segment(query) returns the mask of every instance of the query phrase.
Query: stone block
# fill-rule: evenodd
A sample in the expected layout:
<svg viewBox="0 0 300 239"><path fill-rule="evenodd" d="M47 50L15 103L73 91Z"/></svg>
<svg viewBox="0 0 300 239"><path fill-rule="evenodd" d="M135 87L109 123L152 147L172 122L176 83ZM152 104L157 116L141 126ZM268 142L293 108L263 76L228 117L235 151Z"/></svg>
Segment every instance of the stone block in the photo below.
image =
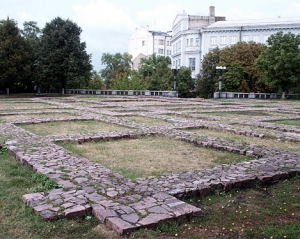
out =
<svg viewBox="0 0 300 239"><path fill-rule="evenodd" d="M92 212L93 214L100 222L105 223L107 219L113 217L117 217L117 215L115 211L107 209L97 208L93 208Z"/></svg>
<svg viewBox="0 0 300 239"><path fill-rule="evenodd" d="M86 215L86 208L84 206L78 205L77 206L70 208L66 209L64 212L65 216L67 219L84 218Z"/></svg>
<svg viewBox="0 0 300 239"><path fill-rule="evenodd" d="M133 230L138 228L138 226L134 225L131 224L117 217L110 217L112 218L108 218L107 222L107 226L114 230L115 231L120 235L124 235L131 232Z"/></svg>

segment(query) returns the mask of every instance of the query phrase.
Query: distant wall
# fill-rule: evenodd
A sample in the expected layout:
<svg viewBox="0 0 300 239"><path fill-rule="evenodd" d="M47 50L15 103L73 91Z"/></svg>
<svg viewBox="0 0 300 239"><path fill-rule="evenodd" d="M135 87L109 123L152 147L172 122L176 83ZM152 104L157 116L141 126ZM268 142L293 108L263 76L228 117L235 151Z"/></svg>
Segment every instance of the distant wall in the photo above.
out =
<svg viewBox="0 0 300 239"><path fill-rule="evenodd" d="M66 92L66 94L84 94L103 95L118 95L135 96L139 96L137 95L144 96L157 96L174 97L178 97L178 95L177 91L159 91L139 90L103 90L83 89L68 89L64 92Z"/></svg>

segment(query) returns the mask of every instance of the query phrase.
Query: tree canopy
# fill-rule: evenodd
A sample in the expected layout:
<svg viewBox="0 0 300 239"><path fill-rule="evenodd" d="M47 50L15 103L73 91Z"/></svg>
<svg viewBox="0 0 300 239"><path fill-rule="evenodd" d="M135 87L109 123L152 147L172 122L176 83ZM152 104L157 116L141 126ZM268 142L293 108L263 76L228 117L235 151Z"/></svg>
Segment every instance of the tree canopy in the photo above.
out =
<svg viewBox="0 0 300 239"><path fill-rule="evenodd" d="M197 93L200 97L205 98L212 98L214 91L215 93L216 87L216 83L218 78L216 70L216 67L219 61L220 52L220 48L215 48L210 52L205 55L202 62L202 68L199 75L198 74L196 83L197 87Z"/></svg>
<svg viewBox="0 0 300 239"><path fill-rule="evenodd" d="M299 83L300 79L300 52L298 48L300 44L300 35L296 35L291 33L284 34L283 32L279 32L275 34L270 36L267 41L268 45L267 49L260 55L256 61L256 68L261 74L261 81L266 84L275 87L279 87L282 91L282 98L285 98L285 94L287 90Z"/></svg>
<svg viewBox="0 0 300 239"><path fill-rule="evenodd" d="M8 18L7 19L0 21L0 80L0 87L7 88L15 88L28 87L23 84L28 82L29 77L31 73L31 67L33 60L33 52L32 48L29 43L21 34L18 27L15 21Z"/></svg>
<svg viewBox="0 0 300 239"><path fill-rule="evenodd" d="M173 74L170 67L171 61L170 57L160 56L158 56L154 53L148 57L142 58L141 59L139 70L140 75L143 76L144 80L146 81L148 86L147 88L150 90L172 90L173 88Z"/></svg>
<svg viewBox="0 0 300 239"><path fill-rule="evenodd" d="M182 68L181 66L177 75L177 88L178 96L184 98L189 98L194 96L193 90L194 92L195 85L194 81L191 76L191 71L189 67L186 67L182 66Z"/></svg>
<svg viewBox="0 0 300 239"><path fill-rule="evenodd" d="M41 84L48 89L52 86L62 88L62 93L64 93L63 89L69 85L73 87L79 86L84 80L87 85L92 70L91 57L85 50L86 44L80 41L81 28L75 23L69 20L64 20L59 17L57 17L49 23L43 28L40 42L38 64L38 68L40 75Z"/></svg>
<svg viewBox="0 0 300 239"><path fill-rule="evenodd" d="M220 55L219 61L219 65L226 66L227 68L226 72L223 75L223 89L226 91L238 91L242 92L259 91L264 91L263 86L258 83L259 74L255 67L255 61L265 49L265 45L260 43L256 43L252 41L250 42L240 42L231 46L225 48L221 50Z"/></svg>
<svg viewBox="0 0 300 239"><path fill-rule="evenodd" d="M123 78L123 77L127 78L130 76L132 63L132 57L130 54L126 53L121 54L121 53L112 54L108 53L104 53L102 56L101 60L103 65L105 65L105 68L100 71L101 76L104 80L105 88L110 89L114 87L113 85L118 78Z"/></svg>

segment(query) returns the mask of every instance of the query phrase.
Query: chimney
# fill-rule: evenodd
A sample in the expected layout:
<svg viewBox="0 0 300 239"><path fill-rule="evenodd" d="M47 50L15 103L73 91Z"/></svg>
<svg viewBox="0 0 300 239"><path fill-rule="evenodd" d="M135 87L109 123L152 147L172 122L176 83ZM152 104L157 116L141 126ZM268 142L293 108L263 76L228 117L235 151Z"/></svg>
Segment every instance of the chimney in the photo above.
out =
<svg viewBox="0 0 300 239"><path fill-rule="evenodd" d="M214 6L210 6L209 9L209 15L210 17L214 17L215 15L215 7Z"/></svg>

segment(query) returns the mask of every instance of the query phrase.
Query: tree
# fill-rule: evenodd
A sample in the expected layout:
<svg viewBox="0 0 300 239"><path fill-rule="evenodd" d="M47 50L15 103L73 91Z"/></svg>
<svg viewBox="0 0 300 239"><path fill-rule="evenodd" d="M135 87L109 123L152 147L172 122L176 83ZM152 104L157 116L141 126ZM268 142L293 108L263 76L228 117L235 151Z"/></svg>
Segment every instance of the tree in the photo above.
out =
<svg viewBox="0 0 300 239"><path fill-rule="evenodd" d="M257 59L256 64L257 69L261 74L261 81L266 84L275 87L280 87L282 91L282 99L285 99L285 94L290 88L299 84L300 78L300 53L298 47L300 44L300 35L296 35L291 33L284 34L283 32L279 32L270 36L267 41L268 46L264 53Z"/></svg>
<svg viewBox="0 0 300 239"><path fill-rule="evenodd" d="M108 53L104 53L102 56L101 60L103 65L106 65L105 68L100 71L101 76L104 80L105 88L109 89L113 87L115 81L119 78L123 78L124 76L128 77L131 75L132 57L130 54L126 53L121 54L121 53L112 54Z"/></svg>
<svg viewBox="0 0 300 239"><path fill-rule="evenodd" d="M20 31L15 21L8 18L7 19L0 21L0 83L0 87L5 87L9 95L9 88L15 88L22 87L24 81L25 81L29 78L31 71L31 67L33 59L33 51L29 43L21 36Z"/></svg>
<svg viewBox="0 0 300 239"><path fill-rule="evenodd" d="M31 73L29 86L33 88L33 85L35 86L34 88L37 87L37 93L40 93L40 87L38 87L42 84L40 83L40 79L38 76L37 66L38 62L38 57L40 45L40 37L41 31L39 27L37 26L37 22L35 21L28 21L30 22L25 21L23 24L23 30L20 31L23 36L29 43L33 50L33 59L31 67Z"/></svg>
<svg viewBox="0 0 300 239"><path fill-rule="evenodd" d="M216 84L218 77L217 73L215 68L219 61L220 52L219 48L215 48L210 52L206 54L203 58L202 64L202 68L199 75L197 77L196 83L197 93L200 97L205 98L212 98L214 92L215 92L216 88Z"/></svg>
<svg viewBox="0 0 300 239"><path fill-rule="evenodd" d="M105 89L103 81L100 76L96 71L93 71L92 74L92 78L89 80L88 87L86 88L91 89L103 90Z"/></svg>
<svg viewBox="0 0 300 239"><path fill-rule="evenodd" d="M177 75L177 88L178 96L184 98L190 98L194 96L193 89L194 91L195 86L194 81L191 76L191 72L190 68L182 66L179 70L179 71Z"/></svg>
<svg viewBox="0 0 300 239"><path fill-rule="evenodd" d="M259 74L255 67L255 61L261 54L265 49L265 45L251 41L247 43L245 42L240 42L234 45L225 48L221 50L219 58L219 65L226 66L227 68L226 72L223 75L223 89L226 91L240 91L244 92L257 91L262 91L263 86L258 84Z"/></svg>
<svg viewBox="0 0 300 239"><path fill-rule="evenodd" d="M122 77L118 77L116 81L114 81L113 88L113 89L118 90L145 90L147 89L147 85L146 83L139 74L135 71L131 71L131 75L129 78L126 74Z"/></svg>
<svg viewBox="0 0 300 239"><path fill-rule="evenodd" d="M75 23L69 20L64 20L59 17L57 17L49 23L47 23L42 32L39 56L38 61L38 68L43 84L48 90L52 87L55 88L59 87L62 88L62 94L64 94L64 90L68 85L72 85L72 87L78 87L84 80L87 85L92 69L91 60L91 55L87 54L86 49L85 51L86 46L85 42L80 41L81 28Z"/></svg>
<svg viewBox="0 0 300 239"><path fill-rule="evenodd" d="M170 57L161 56L157 56L155 53L148 57L142 58L141 59L140 66L138 70L138 71L147 83L148 87L146 87L150 90L172 90L173 80L173 75L170 67L171 61Z"/></svg>

